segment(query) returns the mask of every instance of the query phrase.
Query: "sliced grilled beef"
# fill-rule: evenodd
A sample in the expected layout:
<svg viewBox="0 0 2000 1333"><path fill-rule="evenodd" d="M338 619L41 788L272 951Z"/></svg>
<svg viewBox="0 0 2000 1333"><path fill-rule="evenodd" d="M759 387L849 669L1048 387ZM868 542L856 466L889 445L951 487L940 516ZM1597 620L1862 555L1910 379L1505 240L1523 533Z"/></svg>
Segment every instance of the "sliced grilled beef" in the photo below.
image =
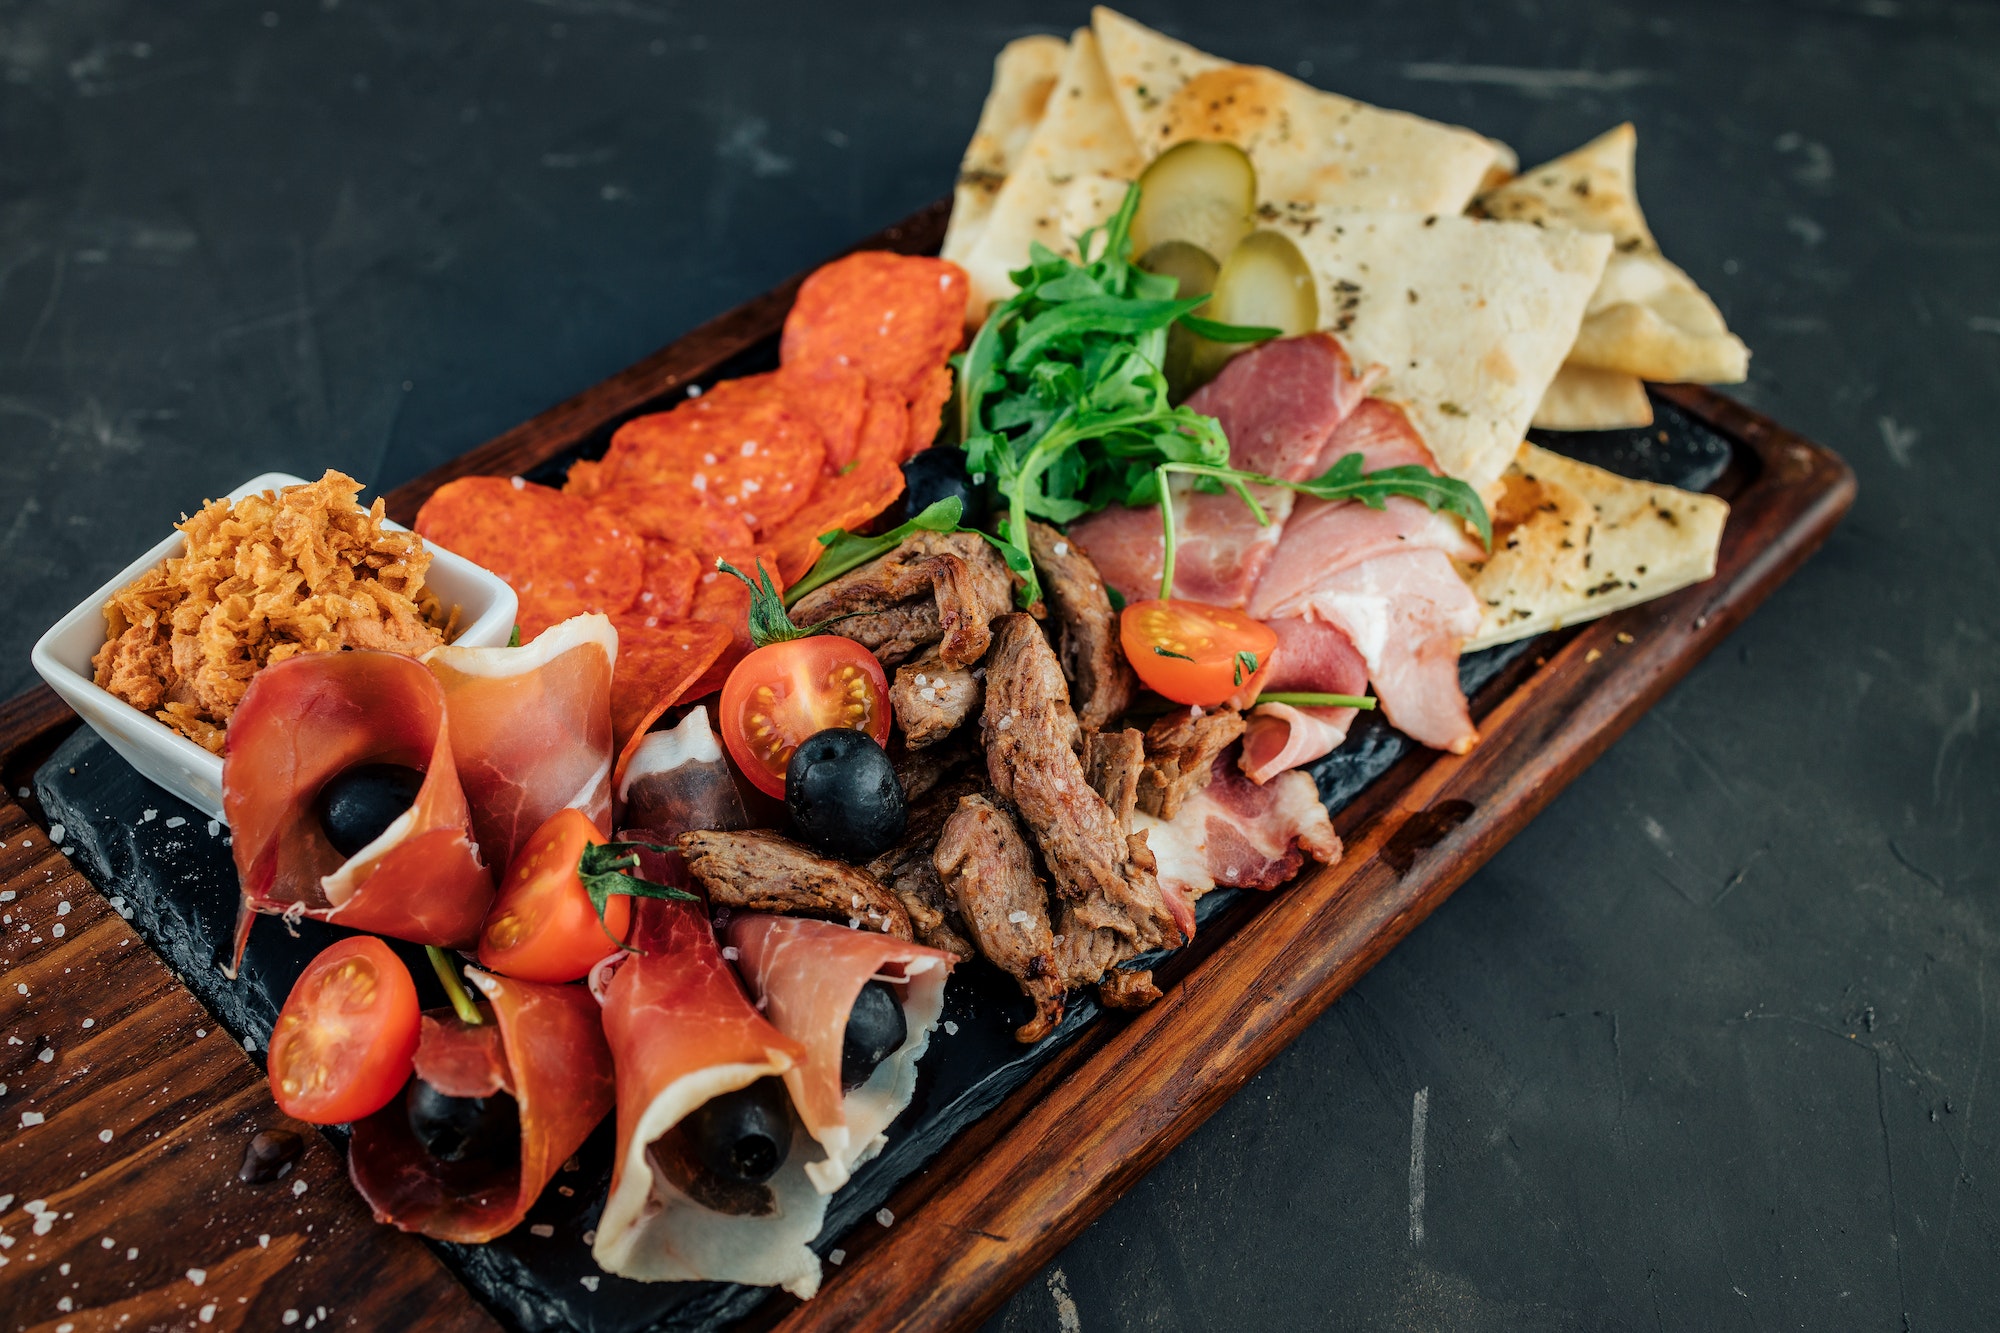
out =
<svg viewBox="0 0 2000 1333"><path fill-rule="evenodd" d="M1172 819L1188 795L1208 784L1215 757L1241 736L1246 726L1240 712L1225 708L1204 712L1194 709L1177 710L1156 720L1145 733L1146 762L1138 780L1137 802L1140 809L1161 819Z"/></svg>
<svg viewBox="0 0 2000 1333"><path fill-rule="evenodd" d="M1085 746L1084 761L1091 784L1105 800L1125 831L1130 832L1136 802L1138 783L1144 762L1144 736L1135 727L1113 732L1099 732L1088 736Z"/></svg>
<svg viewBox="0 0 2000 1333"><path fill-rule="evenodd" d="M763 829L731 832L699 830L682 834L677 841L692 874L707 892L711 903L754 911L818 917L847 922L905 940L914 939L909 915L897 896L869 874Z"/></svg>
<svg viewBox="0 0 2000 1333"><path fill-rule="evenodd" d="M1085 733L1098 731L1125 712L1137 691L1137 679L1121 647L1117 613L1113 610L1102 577L1084 550L1044 523L1029 522L1031 554L1039 575L1048 608L1055 618L1057 652L1070 687L1071 704Z"/></svg>
<svg viewBox="0 0 2000 1333"><path fill-rule="evenodd" d="M1035 871L1032 855L1010 815L984 795L965 795L945 823L934 857L935 868L949 898L969 930L982 955L1012 977L1036 1006L1035 1016L1015 1032L1017 1040L1031 1044L1046 1035L1062 1017L1065 985L1055 954L1046 887Z"/></svg>
<svg viewBox="0 0 2000 1333"><path fill-rule="evenodd" d="M1008 611L1013 589L1004 562L987 541L976 534L918 532L890 552L808 593L790 610L794 620L802 625L834 619L829 631L862 643L888 668L903 663L925 646L936 643L945 666L969 666L986 652L990 619Z"/></svg>
<svg viewBox="0 0 2000 1333"><path fill-rule="evenodd" d="M983 697L983 684L975 668L946 666L936 646L925 650L919 657L896 668L889 695L895 720L909 749L922 749L947 737L977 711Z"/></svg>

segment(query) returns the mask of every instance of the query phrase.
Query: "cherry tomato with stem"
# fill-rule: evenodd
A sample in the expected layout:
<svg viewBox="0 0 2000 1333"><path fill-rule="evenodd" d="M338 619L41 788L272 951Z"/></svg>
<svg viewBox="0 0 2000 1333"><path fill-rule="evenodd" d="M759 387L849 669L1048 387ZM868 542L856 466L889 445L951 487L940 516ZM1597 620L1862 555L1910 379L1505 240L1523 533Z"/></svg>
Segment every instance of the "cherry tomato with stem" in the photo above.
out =
<svg viewBox="0 0 2000 1333"><path fill-rule="evenodd" d="M282 1112L315 1125L358 1121L395 1099L409 1078L418 1041L420 1013L415 985L405 964L379 938L355 937L334 943L311 962L292 988L274 1026L266 1061L273 1095Z"/></svg>
<svg viewBox="0 0 2000 1333"><path fill-rule="evenodd" d="M507 870L480 934L477 957L487 969L524 980L557 984L582 979L596 963L623 946L630 929L633 896L692 899L693 894L636 877L637 850L651 844L608 842L588 816L575 809L563 809L543 823Z"/></svg>
<svg viewBox="0 0 2000 1333"><path fill-rule="evenodd" d="M1236 697L1253 698L1268 672L1278 636L1269 627L1238 610L1179 599L1156 599L1127 604L1119 616L1122 649L1144 685L1174 702L1205 707L1218 706Z"/></svg>

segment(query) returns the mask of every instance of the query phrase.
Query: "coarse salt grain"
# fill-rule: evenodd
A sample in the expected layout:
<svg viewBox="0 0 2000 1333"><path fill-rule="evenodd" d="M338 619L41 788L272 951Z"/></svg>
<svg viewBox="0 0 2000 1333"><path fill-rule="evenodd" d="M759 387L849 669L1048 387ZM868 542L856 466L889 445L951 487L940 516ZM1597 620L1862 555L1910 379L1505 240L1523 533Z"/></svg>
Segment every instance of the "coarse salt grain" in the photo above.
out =
<svg viewBox="0 0 2000 1333"><path fill-rule="evenodd" d="M959 1028L955 1021L947 1020L942 1025L945 1031L949 1035L956 1035L959 1030Z"/></svg>
<svg viewBox="0 0 2000 1333"><path fill-rule="evenodd" d="M936 688L927 686L919 690L919 697L926 701L935 701L938 697Z"/></svg>
<svg viewBox="0 0 2000 1333"><path fill-rule="evenodd" d="M281 1319L281 1323L288 1326L297 1322L300 1317L300 1312L294 1308L289 1308L283 1312Z"/></svg>
<svg viewBox="0 0 2000 1333"><path fill-rule="evenodd" d="M261 1233L258 1237L258 1243L261 1248L268 1248L271 1238L268 1233ZM136 1250L132 1253L136 1254Z"/></svg>
<svg viewBox="0 0 2000 1333"><path fill-rule="evenodd" d="M212 837L216 836L220 833L222 825L219 820L211 819L207 822L206 828L207 834Z"/></svg>
<svg viewBox="0 0 2000 1333"><path fill-rule="evenodd" d="M516 475L509 478L513 487L518 490L524 490L527 483L524 477Z"/></svg>
<svg viewBox="0 0 2000 1333"><path fill-rule="evenodd" d="M25 996L30 995L30 988L24 983L17 983L16 989L20 995Z"/></svg>
<svg viewBox="0 0 2000 1333"><path fill-rule="evenodd" d="M198 1268L190 1268L186 1273L187 1278L193 1285L198 1287L204 1284L207 1275L205 1270Z"/></svg>
<svg viewBox="0 0 2000 1333"><path fill-rule="evenodd" d="M1020 925L1028 924L1031 920L1030 915L1024 910L1018 909L1009 913L1008 918L1009 923Z"/></svg>
<svg viewBox="0 0 2000 1333"><path fill-rule="evenodd" d="M52 935L56 938L61 938L65 936L66 932L66 927L63 923L59 922L52 927Z"/></svg>
<svg viewBox="0 0 2000 1333"><path fill-rule="evenodd" d="M114 1131L110 1129L104 1129L99 1132L98 1137L100 1141L107 1144L111 1142L114 1136ZM108 1240L105 1242L106 1248L110 1248L110 1243Z"/></svg>
<svg viewBox="0 0 2000 1333"><path fill-rule="evenodd" d="M212 1323L218 1307L216 1303L209 1303L202 1306L198 1312L198 1318L203 1323Z"/></svg>
<svg viewBox="0 0 2000 1333"><path fill-rule="evenodd" d="M176 829L184 826L187 822L186 818L179 816L175 816L164 821L164 827L171 829Z"/></svg>
<svg viewBox="0 0 2000 1333"><path fill-rule="evenodd" d="M1010 716L1002 716L998 721L996 725L996 730L1003 731L1010 729L1014 719Z"/></svg>
<svg viewBox="0 0 2000 1333"><path fill-rule="evenodd" d="M588 1290L594 1292L598 1289L600 1280L597 1276L591 1275L580 1277L581 1284Z"/></svg>
<svg viewBox="0 0 2000 1333"><path fill-rule="evenodd" d="M0 902L9 902L14 901L17 895L15 890L7 890L5 891L0 891ZM5 843L0 843L0 847L4 847Z"/></svg>
<svg viewBox="0 0 2000 1333"><path fill-rule="evenodd" d="M1070 550L1069 544L1065 541L1059 540L1053 547L1054 554L1060 557L1065 557L1069 554Z"/></svg>
<svg viewBox="0 0 2000 1333"><path fill-rule="evenodd" d="M835 1248L828 1253L827 1257L828 1261L836 1266L843 1264L847 1254L843 1248Z"/></svg>
<svg viewBox="0 0 2000 1333"><path fill-rule="evenodd" d="M304 1179L295 1180L292 1190L295 1197L300 1196L307 1192L308 1186Z"/></svg>
<svg viewBox="0 0 2000 1333"><path fill-rule="evenodd" d="M137 1247L128 1247L125 1253L125 1258L129 1261L133 1261L137 1259L139 1252Z"/></svg>
<svg viewBox="0 0 2000 1333"><path fill-rule="evenodd" d="M722 950L722 956L727 960L732 961L737 961L740 957L740 952L738 948L734 946L725 946Z"/></svg>
<svg viewBox="0 0 2000 1333"><path fill-rule="evenodd" d="M894 1213L889 1209L885 1207L875 1213L875 1219L882 1227L886 1228L892 1225L894 1220Z"/></svg>
<svg viewBox="0 0 2000 1333"><path fill-rule="evenodd" d="M87 1029L91 1028L95 1026L95 1022L94 1018L85 1018L81 1024L82 1028Z"/></svg>
<svg viewBox="0 0 2000 1333"><path fill-rule="evenodd" d="M541 1238L548 1238L553 1236L555 1230L551 1224L534 1224L529 1229L531 1234Z"/></svg>
<svg viewBox="0 0 2000 1333"><path fill-rule="evenodd" d="M45 1118L42 1113L31 1111L24 1111L21 1116L21 1128L27 1128L44 1124Z"/></svg>
<svg viewBox="0 0 2000 1333"><path fill-rule="evenodd" d="M142 822L152 822L158 815L158 810L153 808L148 808L142 811Z"/></svg>
<svg viewBox="0 0 2000 1333"><path fill-rule="evenodd" d="M101 1247L108 1250L115 1248L115 1241L108 1236L101 1239Z"/></svg>
<svg viewBox="0 0 2000 1333"><path fill-rule="evenodd" d="M52 824L49 830L51 840L56 843L60 843L66 835L66 826L60 823Z"/></svg>

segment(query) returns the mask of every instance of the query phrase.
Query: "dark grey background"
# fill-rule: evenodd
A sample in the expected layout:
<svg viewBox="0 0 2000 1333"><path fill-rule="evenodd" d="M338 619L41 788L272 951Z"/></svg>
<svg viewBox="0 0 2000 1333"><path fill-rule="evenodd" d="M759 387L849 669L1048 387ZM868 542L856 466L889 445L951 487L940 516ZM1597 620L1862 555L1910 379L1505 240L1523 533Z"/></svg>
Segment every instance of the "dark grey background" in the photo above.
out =
<svg viewBox="0 0 2000 1333"><path fill-rule="evenodd" d="M1713 294L1757 354L1742 399L1844 452L1862 477L1859 506L1822 555L1398 951L1009 1304L994 1328L1984 1328L2000 1306L1999 1160L1985 1067L2000 981L1985 978L1995 936L2000 476L2000 12L1932 3L1365 3L1136 5L1133 14L1224 55L1274 64L1353 96L1475 126L1539 162L1628 117L1639 123L1642 196L1665 249ZM215 3L52 0L0 7L0 691L28 686L32 638L197 503L260 470L342 468L384 487L446 460L946 190L1003 40L1085 21L1082 5L735 6L725 13L651 0ZM1428 1101L1421 1240L1412 1233L1411 1132L1417 1098Z"/></svg>

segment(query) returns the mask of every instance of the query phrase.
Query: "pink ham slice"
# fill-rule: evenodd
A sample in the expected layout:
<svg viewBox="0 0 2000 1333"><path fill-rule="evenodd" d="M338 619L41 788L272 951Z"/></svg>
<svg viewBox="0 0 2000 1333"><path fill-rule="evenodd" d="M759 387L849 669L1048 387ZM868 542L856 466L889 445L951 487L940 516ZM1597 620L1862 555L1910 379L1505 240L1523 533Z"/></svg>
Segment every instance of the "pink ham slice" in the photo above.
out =
<svg viewBox="0 0 2000 1333"><path fill-rule="evenodd" d="M1295 500L1295 493L1281 488L1253 486L1271 521L1263 526L1235 493L1215 495L1191 490L1182 479L1175 482L1177 539L1174 596L1217 605L1242 606L1269 564ZM1165 544L1158 508L1113 505L1070 526L1065 534L1088 554L1106 583L1129 602L1158 598Z"/></svg>
<svg viewBox="0 0 2000 1333"><path fill-rule="evenodd" d="M1433 455L1401 406L1387 400L1372 397L1360 403L1327 438L1307 477L1321 475L1347 454L1358 452L1363 455L1365 471L1415 464L1434 472L1440 471Z"/></svg>
<svg viewBox="0 0 2000 1333"><path fill-rule="evenodd" d="M804 1170L822 1194L843 1186L856 1166L874 1156L885 1143L884 1132L913 1096L917 1066L942 1010L944 986L954 960L949 954L878 933L805 918L752 914L731 919L726 939L737 951L738 969L768 1019L805 1049L804 1061L786 1072L783 1078L806 1129L826 1153L825 1161L807 1163ZM840 1084L843 1047L849 1013L867 981L879 977L889 980L904 1006L908 1035L903 1047L887 1058L866 1083L847 1091Z"/></svg>
<svg viewBox="0 0 2000 1333"><path fill-rule="evenodd" d="M1343 742L1357 712L1354 708L1302 707L1286 704L1266 704L1254 708L1246 724L1240 768L1252 781L1261 784L1330 753ZM1369 669L1343 630L1325 622L1298 617L1267 622L1279 638L1269 675L1262 688L1266 692L1299 692L1361 694L1366 687Z"/></svg>
<svg viewBox="0 0 2000 1333"><path fill-rule="evenodd" d="M474 831L487 862L504 871L542 823L561 808L576 807L607 833L611 830L612 732L610 690L618 643L617 633L605 616L590 613L554 625L523 647L441 647L423 659L444 690L457 772L472 806Z"/></svg>
<svg viewBox="0 0 2000 1333"><path fill-rule="evenodd" d="M1209 784L1186 799L1171 821L1163 821L1140 812L1134 815L1134 832L1144 830L1157 861L1160 882L1192 900L1217 887L1273 889L1293 878L1308 856L1326 865L1338 860L1342 849L1311 777L1300 771L1285 772L1261 787L1241 773L1236 753L1226 751L1216 759Z"/></svg>
<svg viewBox="0 0 2000 1333"><path fill-rule="evenodd" d="M1307 480L1330 464L1320 462L1327 439L1364 400L1371 384L1385 372L1375 365L1359 375L1333 335L1322 332L1269 342L1230 361L1220 375L1189 398L1187 407L1218 419L1229 441L1232 467L1290 480Z"/></svg>
<svg viewBox="0 0 2000 1333"><path fill-rule="evenodd" d="M1230 442L1232 466L1290 480L1305 480L1325 470L1327 441L1366 401L1367 388L1383 371L1377 366L1357 375L1346 353L1330 334L1318 333L1267 343L1232 360L1220 375L1187 400L1189 408L1217 418ZM1262 525L1236 494L1207 495L1179 484L1176 490L1177 551L1174 596L1220 605L1243 606L1269 562L1296 496L1285 488L1253 487L1270 521ZM1164 543L1158 511L1114 506L1072 526L1067 534L1085 548L1107 583L1130 601L1158 597Z"/></svg>
<svg viewBox="0 0 2000 1333"><path fill-rule="evenodd" d="M1437 549L1415 549L1384 555L1335 573L1288 607L1287 614L1302 614L1343 630L1363 658L1384 714L1392 725L1420 743L1456 753L1466 753L1477 738L1457 676L1460 646L1480 625L1480 605L1445 553Z"/></svg>

